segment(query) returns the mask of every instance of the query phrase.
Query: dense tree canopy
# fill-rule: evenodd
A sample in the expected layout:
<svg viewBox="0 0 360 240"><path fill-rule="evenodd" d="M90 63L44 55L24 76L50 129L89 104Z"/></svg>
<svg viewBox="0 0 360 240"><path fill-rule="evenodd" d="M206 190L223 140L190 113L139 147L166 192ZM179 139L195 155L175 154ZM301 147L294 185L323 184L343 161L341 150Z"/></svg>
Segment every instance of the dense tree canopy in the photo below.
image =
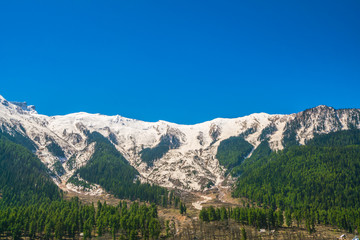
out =
<svg viewBox="0 0 360 240"><path fill-rule="evenodd" d="M12 142L23 146L29 150L33 152L36 151L37 148L33 141L31 140L26 136L25 136L18 131L14 129L13 128L10 132L8 131L3 131L1 128L0 131L0 135L4 137L8 140ZM25 131L25 129L22 130ZM20 127L21 129L21 124ZM11 135L10 133L11 131Z"/></svg>
<svg viewBox="0 0 360 240"><path fill-rule="evenodd" d="M9 139L7 134L0 135L0 238L20 239L22 237L49 239L78 238L81 233L86 240L96 235L100 236L106 233L125 239L158 239L161 231L162 225L158 218L156 203L165 207L172 206L187 210L173 191L169 192L164 188L147 184L142 184L136 180L137 172L123 157L107 139L97 133L91 133L88 142L95 142L95 152L87 165L79 170L71 180L75 184L88 183L75 177L79 174L90 182L98 183L108 191L121 198L136 199L153 202L151 205L141 204L135 202L129 206L125 201L120 202L118 206L110 206L105 203L98 202L96 209L93 205L82 205L77 198L67 201L62 200L62 193L51 178L52 174L40 160L28 149L12 141L13 137ZM61 173L63 169L60 162L56 162L53 167L57 173Z"/></svg>
<svg viewBox="0 0 360 240"><path fill-rule="evenodd" d="M227 221L228 219L232 219L240 223L252 226L258 228L276 229L283 226L284 220L283 212L279 210L275 211L271 208L266 209L262 208L242 208L238 207L234 208L226 208L224 207L218 208L210 207L202 209L199 214L199 218L203 221L207 222L214 221Z"/></svg>
<svg viewBox="0 0 360 240"><path fill-rule="evenodd" d="M241 165L235 167L231 170L231 174L234 176L238 176L239 175L250 165L252 165L252 167L258 166L260 167L265 159L272 153L272 151L269 145L268 141L264 141L259 144L259 145L253 152L249 158L243 161Z"/></svg>
<svg viewBox="0 0 360 240"><path fill-rule="evenodd" d="M317 146L329 146L327 147L334 146L339 146L356 145L360 145L360 130L354 129L352 130L348 130L336 132L334 132L327 134L318 135L316 136L312 139L307 142L306 145Z"/></svg>
<svg viewBox="0 0 360 240"><path fill-rule="evenodd" d="M49 175L49 171L37 157L26 148L7 139L7 137L0 135L0 192L2 196L0 203L14 205L26 203L32 203L45 200L58 200L61 196L61 192L51 179Z"/></svg>
<svg viewBox="0 0 360 240"><path fill-rule="evenodd" d="M332 223L351 230L358 226L360 219L353 218L348 216L354 215L359 216L360 202L360 158L359 131L350 131L334 133L328 135L317 136L305 146L293 146L281 151L259 158L255 161L251 158L245 161L243 166L234 191L232 196L239 197L246 197L256 202L261 205L275 207L282 210L289 209L296 210L303 209L310 209L312 211L325 211L327 216L337 219L347 213L346 221L328 220L324 220L325 223Z"/></svg>
<svg viewBox="0 0 360 240"><path fill-rule="evenodd" d="M154 161L155 161L159 159L165 155L170 149L174 149L179 147L180 145L180 141L176 136L167 134L161 137L160 141L155 147L151 148L147 148L143 149L140 153L142 161L146 163L149 167L153 166Z"/></svg>
<svg viewBox="0 0 360 240"><path fill-rule="evenodd" d="M136 169L132 167L116 148L112 144L111 142L96 132L91 135L90 139L96 142L95 145L95 152L87 164L79 169L76 174L79 173L82 178L92 183L98 184L104 188L107 191L122 199L127 199L134 200L138 199L157 203L161 203L162 196L168 195L168 191L164 188L155 185L147 184L143 184L136 180L138 173Z"/></svg>
<svg viewBox="0 0 360 240"><path fill-rule="evenodd" d="M98 202L96 208L92 205L82 205L76 197L70 201L56 201L33 204L23 207L6 207L4 206L0 208L0 238L6 238L10 236L14 239L18 239L25 236L32 238L38 237L42 239L49 239L78 238L82 232L84 239L88 239L96 235L101 236L108 232L114 237L121 236L127 239L136 239L141 236L144 239L158 239L161 229L161 225L158 219L157 207L154 204L149 206L141 205L136 202L129 206L125 201L120 203L116 206L112 206L105 203Z"/></svg>
<svg viewBox="0 0 360 240"><path fill-rule="evenodd" d="M64 152L58 144L54 141L51 142L51 143L46 146L46 147L48 150L50 152L55 156L63 158L65 157L65 153Z"/></svg>
<svg viewBox="0 0 360 240"><path fill-rule="evenodd" d="M253 147L250 143L249 143L241 136L237 137L231 137L228 139L221 141L219 146L218 147L216 157L219 161L220 165L224 166L227 169L231 169L241 164L242 162L248 154L252 151Z"/></svg>

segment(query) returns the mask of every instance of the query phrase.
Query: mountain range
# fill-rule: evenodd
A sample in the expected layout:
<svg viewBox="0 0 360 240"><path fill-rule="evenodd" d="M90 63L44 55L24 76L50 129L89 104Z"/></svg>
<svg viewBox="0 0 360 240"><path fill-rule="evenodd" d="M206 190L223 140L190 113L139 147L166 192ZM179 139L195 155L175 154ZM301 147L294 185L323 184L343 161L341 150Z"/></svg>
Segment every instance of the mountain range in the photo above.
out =
<svg viewBox="0 0 360 240"><path fill-rule="evenodd" d="M79 192L81 188L68 180L75 176L81 181L87 182L83 179L81 168L86 166L96 152L96 140L92 140L95 133L108 141L118 152L136 171L138 180L160 186L185 190L203 190L215 185L221 184L231 169L241 164L244 159L249 158L261 143L267 142L272 151L277 151L293 145L304 145L315 136L350 129L360 129L360 109L336 109L322 105L289 115L257 113L242 117L231 119L219 118L206 122L193 125L183 125L164 121L148 122L126 118L118 115L110 116L80 112L61 116L48 116L37 113L34 106L25 103L11 102L0 96L0 128L1 132L32 151L45 165L52 173L52 178L57 185L64 190L69 189ZM97 194L103 191L99 185L93 184L91 189L87 190L89 194ZM236 150L234 155L234 141Z"/></svg>

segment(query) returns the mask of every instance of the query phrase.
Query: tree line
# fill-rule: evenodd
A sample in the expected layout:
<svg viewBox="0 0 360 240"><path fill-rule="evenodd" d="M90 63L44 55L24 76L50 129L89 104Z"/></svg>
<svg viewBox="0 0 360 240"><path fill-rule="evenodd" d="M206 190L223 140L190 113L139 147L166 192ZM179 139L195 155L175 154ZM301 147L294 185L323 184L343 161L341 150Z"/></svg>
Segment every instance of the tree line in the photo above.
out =
<svg viewBox="0 0 360 240"><path fill-rule="evenodd" d="M108 192L121 199L128 199L133 200L148 201L161 204L163 196L168 196L168 189L155 185L146 183L142 183L136 179L139 174L135 168L131 166L128 162L110 141L97 132L89 133L89 142L95 142L95 149L94 153L86 165L77 170L75 175L79 174L84 179L92 183L98 184Z"/></svg>
<svg viewBox="0 0 360 240"><path fill-rule="evenodd" d="M28 149L11 141L6 137L0 133L0 196L1 194L0 204L15 205L27 203L34 203L47 200L59 200L63 194L49 176L49 171L37 157Z"/></svg>
<svg viewBox="0 0 360 240"><path fill-rule="evenodd" d="M210 207L202 209L199 214L200 219L205 222L220 221L224 221L232 219L240 223L258 228L276 229L284 225L284 216L281 210L274 211L272 208L267 209L259 208L242 208L238 207L234 208L226 208L224 207L218 208Z"/></svg>
<svg viewBox="0 0 360 240"><path fill-rule="evenodd" d="M241 164L242 162L248 154L252 151L253 147L252 145L245 140L242 136L237 136L239 137L231 137L228 139L221 141L217 150L216 158L219 160L220 165L224 166L226 169L230 170L235 167Z"/></svg>
<svg viewBox="0 0 360 240"><path fill-rule="evenodd" d="M256 154L245 161L241 168L233 195L235 197L245 197L261 206L290 212L296 216L298 212L308 212L314 222L333 225L351 232L360 227L360 174L360 149L359 140L360 133L357 129L325 135L316 136L304 146L292 146L281 151L257 158ZM305 217L297 217L298 220Z"/></svg>
<svg viewBox="0 0 360 240"><path fill-rule="evenodd" d="M258 229L265 228L263 229L275 230L281 227L305 226L309 233L314 233L316 225L327 225L336 226L341 229L345 229L349 232L360 231L360 226L359 222L360 216L360 210L357 210L340 208L328 210L316 210L307 207L300 209L296 209L288 208L284 210L270 208L248 207L225 208L225 207L218 208L210 207L202 209L199 214L199 219L205 222L222 221L226 221L230 219L242 224L252 226Z"/></svg>
<svg viewBox="0 0 360 240"><path fill-rule="evenodd" d="M44 202L40 204L31 204L26 206L8 207L0 207L0 238L11 237L16 240L22 237L49 239L77 238L81 235L86 239L96 236L101 236L107 233L111 234L113 238L118 237L121 239L137 239L141 237L143 239L158 239L162 228L158 216L157 208L155 204L148 205L135 202L129 205L124 201L120 202L117 206L112 206L98 201L97 206L81 204L78 198L74 198L69 201L58 201Z"/></svg>

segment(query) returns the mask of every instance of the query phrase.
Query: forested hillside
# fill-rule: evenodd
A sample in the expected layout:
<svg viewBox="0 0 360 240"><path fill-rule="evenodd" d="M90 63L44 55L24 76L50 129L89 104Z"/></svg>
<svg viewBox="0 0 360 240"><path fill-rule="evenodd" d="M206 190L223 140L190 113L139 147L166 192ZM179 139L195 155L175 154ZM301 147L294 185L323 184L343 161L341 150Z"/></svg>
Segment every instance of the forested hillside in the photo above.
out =
<svg viewBox="0 0 360 240"><path fill-rule="evenodd" d="M149 167L153 166L154 161L155 161L163 157L170 149L174 149L179 147L180 145L180 140L175 136L169 134L165 134L167 135L162 136L159 143L155 147L151 148L147 148L143 149L140 153L142 161L146 162Z"/></svg>
<svg viewBox="0 0 360 240"><path fill-rule="evenodd" d="M109 232L114 238L129 239L138 239L140 236L143 239L158 239L161 229L161 225L158 219L158 215L157 208L154 204L150 206L140 205L136 202L129 206L125 201L120 203L116 206L111 206L104 203L98 202L96 209L94 205L82 205L76 197L70 201L59 201L45 202L41 204L32 204L25 207L6 207L0 208L0 239L6 238L19 239L23 237L46 239L64 239L78 239L82 232L84 240L95 236L101 236Z"/></svg>
<svg viewBox="0 0 360 240"><path fill-rule="evenodd" d="M8 134L1 134L0 139L0 238L20 239L22 237L49 239L78 238L81 232L85 239L96 235L101 236L107 233L114 237L119 236L125 239L136 239L140 238L147 239L158 239L162 227L158 218L157 208L154 203L150 206L140 205L136 202L128 206L125 201L116 206L112 206L98 202L96 209L93 205L82 205L77 198L67 201L62 200L62 193L50 177L50 172L37 157L26 148L8 139ZM81 169L80 174L90 181L98 183L118 197L127 198L134 200L139 199L154 202L158 202L163 205L179 203L179 199L171 193L168 200L168 190L155 186L134 182L137 172L127 162L108 140L97 133L93 133L89 139L96 142L96 150L88 166ZM9 138L14 141L16 136Z"/></svg>
<svg viewBox="0 0 360 240"><path fill-rule="evenodd" d="M20 145L25 147L29 150L33 152L36 151L37 147L36 146L28 137L21 134L17 131L13 129L11 132L11 135L8 131L4 131L0 129L0 135L4 137L8 140L12 142Z"/></svg>
<svg viewBox="0 0 360 240"><path fill-rule="evenodd" d="M243 137L239 136L240 137L231 137L228 139L221 141L219 146L217 150L216 158L219 160L220 165L224 166L226 169L230 170L235 167L241 164L242 162L248 154L252 151L253 147L251 144L246 141Z"/></svg>
<svg viewBox="0 0 360 240"><path fill-rule="evenodd" d="M279 152L270 154L268 157L263 157L251 162L251 158L247 160L250 163L245 162L232 196L239 197L246 197L256 202L261 205L270 206L284 210L295 211L301 209L310 209L327 216L322 219L324 223L331 223L350 230L360 225L359 219L348 215L359 216L360 202L360 158L359 131L353 129L352 131L340 132L322 136L317 136L305 146L294 146Z"/></svg>
<svg viewBox="0 0 360 240"><path fill-rule="evenodd" d="M317 146L339 146L356 145L360 145L360 130L356 129L352 130L349 130L336 132L327 134L319 135L318 135L312 139L307 142L306 145Z"/></svg>
<svg viewBox="0 0 360 240"><path fill-rule="evenodd" d="M110 141L105 138L100 134L96 132L92 132L89 138L90 140L96 142L95 147L95 152L87 164L79 169L75 174L79 173L82 178L92 183L100 184L104 189L118 198L134 200L138 199L151 202L160 203L163 197L168 195L168 191L164 188L155 185L143 184L136 180L138 173L115 148Z"/></svg>
<svg viewBox="0 0 360 240"><path fill-rule="evenodd" d="M253 152L249 158L243 161L241 165L235 167L231 170L231 174L234 176L238 176L250 165L252 165L252 168L256 168L254 167L256 166L260 167L265 159L272 153L272 151L267 141L262 141L259 145Z"/></svg>
<svg viewBox="0 0 360 240"><path fill-rule="evenodd" d="M0 203L10 205L15 205L27 203L34 203L40 201L55 200L59 200L61 196L61 192L51 179L49 175L49 171L37 157L26 148L9 140L6 136L0 134L0 192L2 196Z"/></svg>

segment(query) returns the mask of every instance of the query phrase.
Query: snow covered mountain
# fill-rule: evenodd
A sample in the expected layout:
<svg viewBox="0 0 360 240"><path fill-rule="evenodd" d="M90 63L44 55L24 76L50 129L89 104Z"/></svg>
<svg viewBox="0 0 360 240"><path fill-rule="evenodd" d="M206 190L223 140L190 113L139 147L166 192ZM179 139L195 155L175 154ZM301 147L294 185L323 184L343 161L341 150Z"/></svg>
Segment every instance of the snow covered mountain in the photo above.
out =
<svg viewBox="0 0 360 240"><path fill-rule="evenodd" d="M29 106L25 103L9 102L0 95L0 127L1 131L10 135L29 146L45 165L58 176L54 178L59 186L66 188L66 181L79 168L87 163L94 151L94 143L89 143L88 136L90 132L98 132L111 141L118 150L140 174L139 179L167 187L174 187L191 190L202 190L210 181L216 184L221 183L224 178L225 169L219 165L216 155L220 142L233 136L241 136L256 148L262 141L267 140L273 150L278 150L292 144L304 144L316 134L320 134L360 127L360 109L343 109L337 110L323 105L295 114L286 115L258 113L243 117L232 119L226 119L220 118L194 125L182 125L164 121L152 122L145 122L118 116L107 116L99 114L77 113L60 116L47 116L36 113L34 106ZM150 161L146 161L144 153L151 153Z"/></svg>

